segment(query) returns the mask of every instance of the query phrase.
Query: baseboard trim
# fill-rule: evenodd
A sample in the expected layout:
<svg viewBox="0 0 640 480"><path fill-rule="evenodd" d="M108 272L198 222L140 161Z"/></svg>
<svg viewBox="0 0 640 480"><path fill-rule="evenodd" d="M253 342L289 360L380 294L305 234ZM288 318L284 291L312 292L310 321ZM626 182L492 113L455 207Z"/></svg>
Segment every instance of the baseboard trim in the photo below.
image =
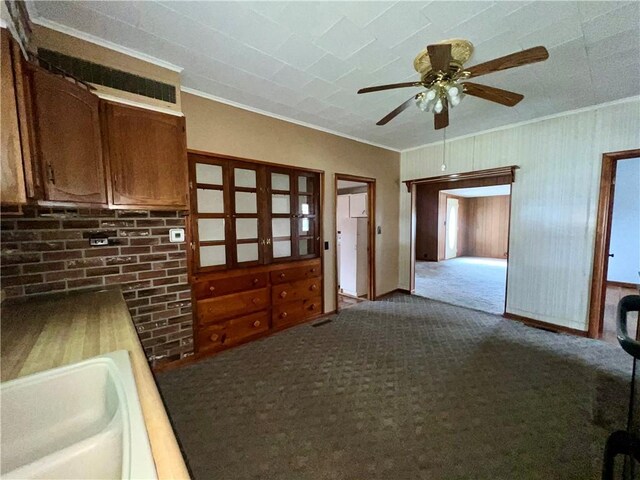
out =
<svg viewBox="0 0 640 480"><path fill-rule="evenodd" d="M627 282L608 281L606 282L607 286L616 287L629 288L636 289L640 288L640 284L631 283Z"/></svg>
<svg viewBox="0 0 640 480"><path fill-rule="evenodd" d="M405 289L397 288L382 294L376 296L375 300L379 300L392 295L396 293L411 294L410 290Z"/></svg>
<svg viewBox="0 0 640 480"><path fill-rule="evenodd" d="M502 317L511 320L518 321L532 327L554 332L557 333L565 333L582 337L588 337L588 332L563 326L557 325L542 321L537 320L527 317L505 312Z"/></svg>

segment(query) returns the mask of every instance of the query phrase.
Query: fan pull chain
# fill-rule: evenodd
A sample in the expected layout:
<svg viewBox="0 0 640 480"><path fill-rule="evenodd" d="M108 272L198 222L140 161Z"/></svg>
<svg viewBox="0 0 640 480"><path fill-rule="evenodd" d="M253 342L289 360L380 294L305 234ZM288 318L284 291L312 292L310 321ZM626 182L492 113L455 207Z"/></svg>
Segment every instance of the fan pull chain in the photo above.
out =
<svg viewBox="0 0 640 480"><path fill-rule="evenodd" d="M443 128L443 153L441 169L442 172L446 171L447 168L446 163L446 128L447 127Z"/></svg>

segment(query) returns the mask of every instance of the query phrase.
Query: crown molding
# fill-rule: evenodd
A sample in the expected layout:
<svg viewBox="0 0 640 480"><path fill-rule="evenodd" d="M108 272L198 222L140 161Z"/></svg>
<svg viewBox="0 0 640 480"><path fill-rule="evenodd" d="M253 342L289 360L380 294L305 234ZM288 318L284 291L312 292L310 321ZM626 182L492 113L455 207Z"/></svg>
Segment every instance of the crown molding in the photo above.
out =
<svg viewBox="0 0 640 480"><path fill-rule="evenodd" d="M40 16L31 16L31 20L34 24L54 30L82 40L120 53L166 69L180 74L184 68L171 63L126 47L119 45L92 35L61 24L57 22L49 20Z"/></svg>
<svg viewBox="0 0 640 480"><path fill-rule="evenodd" d="M518 127L548 120L605 108L611 106L635 102L640 101L640 96L634 96L625 98L572 110L565 111L516 123L509 124L502 126L446 139L447 143L454 141L499 131L506 130ZM442 145L442 141L440 140L426 144L401 150L401 154L433 146Z"/></svg>
<svg viewBox="0 0 640 480"><path fill-rule="evenodd" d="M391 151L400 153L402 151L391 147L379 144L360 138L312 124L263 110L233 101L210 94L193 88L181 86L180 89L182 92L194 95L231 106L248 111L298 125L358 142Z"/></svg>

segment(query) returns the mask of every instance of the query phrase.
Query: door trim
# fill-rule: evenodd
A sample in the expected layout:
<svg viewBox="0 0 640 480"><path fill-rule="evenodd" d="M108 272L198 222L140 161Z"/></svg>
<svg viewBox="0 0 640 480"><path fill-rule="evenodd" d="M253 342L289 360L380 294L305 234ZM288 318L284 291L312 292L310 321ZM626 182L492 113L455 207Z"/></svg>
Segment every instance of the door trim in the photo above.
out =
<svg viewBox="0 0 640 480"><path fill-rule="evenodd" d="M606 274L608 267L608 252L610 245L611 225L612 219L616 170L618 160L640 157L640 148L614 152L604 153L602 159L595 239L589 308L589 316L588 337L593 338L599 338L603 330L603 322L606 292Z"/></svg>
<svg viewBox="0 0 640 480"><path fill-rule="evenodd" d="M333 217L334 227L334 241L335 245L334 252L335 306L336 313L339 311L339 305L338 296L339 292L338 283L338 269L337 246L338 235L337 232L337 220L338 181L343 180L354 181L367 184L368 218L368 277L368 299L373 301L377 299L376 293L375 264L375 254L376 224L375 220L376 190L376 179L371 177L364 177L345 174L335 173L334 178L334 213Z"/></svg>

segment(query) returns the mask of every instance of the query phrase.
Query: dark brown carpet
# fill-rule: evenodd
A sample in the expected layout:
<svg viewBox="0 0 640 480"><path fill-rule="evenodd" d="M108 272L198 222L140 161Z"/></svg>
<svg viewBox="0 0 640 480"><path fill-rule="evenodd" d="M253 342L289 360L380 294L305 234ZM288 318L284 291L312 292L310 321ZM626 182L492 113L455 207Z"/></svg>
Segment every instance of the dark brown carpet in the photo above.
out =
<svg viewBox="0 0 640 480"><path fill-rule="evenodd" d="M158 375L160 388L195 480L268 479L382 479L386 480L441 479L598 479L605 437L614 429L624 428L631 360L619 347L592 340L538 330L488 314L415 297L397 295L383 301L362 303L342 312L330 322L315 328L305 324L190 366Z"/></svg>

